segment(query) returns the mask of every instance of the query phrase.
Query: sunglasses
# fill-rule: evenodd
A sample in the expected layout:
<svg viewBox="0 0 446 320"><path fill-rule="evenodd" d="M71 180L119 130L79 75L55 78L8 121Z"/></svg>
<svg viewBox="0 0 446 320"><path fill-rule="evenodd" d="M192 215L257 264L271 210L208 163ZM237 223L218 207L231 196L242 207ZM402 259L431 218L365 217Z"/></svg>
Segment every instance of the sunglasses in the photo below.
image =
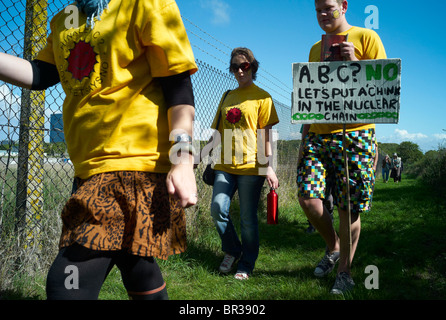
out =
<svg viewBox="0 0 446 320"><path fill-rule="evenodd" d="M252 65L248 62L244 62L238 65L234 63L230 65L230 70L235 73L236 72L240 69L244 72L250 70L251 66Z"/></svg>

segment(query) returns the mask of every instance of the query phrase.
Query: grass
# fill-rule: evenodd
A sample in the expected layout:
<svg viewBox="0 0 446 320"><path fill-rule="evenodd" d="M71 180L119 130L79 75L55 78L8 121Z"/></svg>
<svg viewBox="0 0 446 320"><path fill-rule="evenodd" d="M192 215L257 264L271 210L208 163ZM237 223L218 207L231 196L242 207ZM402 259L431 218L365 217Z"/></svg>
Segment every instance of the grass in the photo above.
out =
<svg viewBox="0 0 446 320"><path fill-rule="evenodd" d="M306 234L307 221L297 202L293 177L279 187L280 213L278 225L266 225L266 197L264 193L259 213L260 223L260 253L253 276L247 281L236 281L232 275L220 275L217 270L223 256L220 247L220 242L207 210L210 197L202 198L200 205L188 211L189 237L189 246L186 252L159 263L166 281L170 299L175 300L323 300L340 299L330 295L329 291L334 281L335 273L322 280L313 276L314 267L323 255L324 243L318 233ZM445 202L416 180L405 177L399 185L392 182L385 184L378 179L375 189L372 211L362 215L362 232L351 272L356 283L355 290L343 297L348 300L386 300L404 299L415 300L446 299L446 209ZM45 272L35 276L23 276L13 279L9 289L0 293L0 299L45 299L44 286ZM126 300L127 296L118 269L114 268L105 282L100 294L100 300ZM379 271L379 289L366 289L364 283L368 275L364 272L368 265L375 265ZM237 204L236 200L230 209L237 226ZM209 195L210 187L202 191Z"/></svg>
<svg viewBox="0 0 446 320"><path fill-rule="evenodd" d="M372 211L362 216L362 232L352 271L357 286L345 299L446 299L446 236L444 232L446 224L445 205L430 191L415 180L405 179L399 184L377 182ZM233 299L238 300L251 299L274 300L333 299L329 292L335 277L334 273L323 279L317 279L312 275L315 265L323 255L324 244L318 233L306 234L307 223L301 208L289 201L286 206L281 208L280 224L275 226L267 225L263 215L260 226L261 242L260 254L253 277L245 282L236 281L231 275L223 276L216 271L223 256L210 230L204 229L202 238L210 240L193 241L186 253L167 262L161 262L172 299L200 300L205 299ZM364 271L368 265L375 265L379 271L379 289L371 290L366 289L364 283L368 275Z"/></svg>

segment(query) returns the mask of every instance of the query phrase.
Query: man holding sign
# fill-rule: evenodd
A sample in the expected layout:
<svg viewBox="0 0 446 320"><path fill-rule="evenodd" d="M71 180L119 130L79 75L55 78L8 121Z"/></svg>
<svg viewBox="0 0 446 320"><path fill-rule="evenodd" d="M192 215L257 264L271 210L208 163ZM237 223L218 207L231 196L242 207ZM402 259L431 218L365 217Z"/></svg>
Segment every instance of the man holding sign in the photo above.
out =
<svg viewBox="0 0 446 320"><path fill-rule="evenodd" d="M322 123L304 124L302 132L303 143L299 152L297 184L300 204L312 225L317 229L325 241L327 247L325 255L315 269L315 275L321 277L326 275L332 271L335 265L339 261L336 280L331 292L335 294L340 294L353 288L354 282L350 275L350 265L356 249L361 229L359 213L370 210L373 190L374 186L376 143L374 124L355 123L346 124L341 123ZM315 0L318 23L325 32L325 37L332 35L348 36L348 39L331 45L332 56L338 55L340 59L329 58L328 60L341 60L352 61L378 59L386 59L385 50L379 37L374 31L349 25L346 19L348 4L346 0ZM339 214L339 237L334 229L332 220L322 201L325 197L326 179L329 175L335 181L334 192ZM319 62L327 56L321 57L322 45L321 40L312 47L309 58L309 62ZM349 181L349 196L344 186ZM344 162L344 150L346 154L348 171ZM346 77L339 77L337 81L341 82ZM351 244L344 240L351 237ZM349 179L345 178L348 172ZM346 227L351 223L351 228Z"/></svg>

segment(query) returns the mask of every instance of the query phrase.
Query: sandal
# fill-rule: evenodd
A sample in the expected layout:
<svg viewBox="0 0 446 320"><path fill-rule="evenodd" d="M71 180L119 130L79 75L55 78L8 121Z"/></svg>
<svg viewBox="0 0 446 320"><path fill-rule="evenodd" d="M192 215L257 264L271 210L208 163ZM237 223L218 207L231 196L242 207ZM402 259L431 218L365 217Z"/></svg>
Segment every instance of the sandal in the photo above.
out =
<svg viewBox="0 0 446 320"><path fill-rule="evenodd" d="M247 272L241 271L237 271L237 272L234 277L235 279L240 280L245 280L249 279L249 274Z"/></svg>

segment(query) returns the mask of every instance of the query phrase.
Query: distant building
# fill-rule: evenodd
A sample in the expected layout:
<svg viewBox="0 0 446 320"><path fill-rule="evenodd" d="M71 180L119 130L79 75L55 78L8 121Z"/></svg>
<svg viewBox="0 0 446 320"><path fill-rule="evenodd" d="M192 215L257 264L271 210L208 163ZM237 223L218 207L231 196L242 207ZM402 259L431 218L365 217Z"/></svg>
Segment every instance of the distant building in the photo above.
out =
<svg viewBox="0 0 446 320"><path fill-rule="evenodd" d="M62 114L52 114L50 118L50 142L53 143L61 142L65 142L64 134L63 129L63 121Z"/></svg>

